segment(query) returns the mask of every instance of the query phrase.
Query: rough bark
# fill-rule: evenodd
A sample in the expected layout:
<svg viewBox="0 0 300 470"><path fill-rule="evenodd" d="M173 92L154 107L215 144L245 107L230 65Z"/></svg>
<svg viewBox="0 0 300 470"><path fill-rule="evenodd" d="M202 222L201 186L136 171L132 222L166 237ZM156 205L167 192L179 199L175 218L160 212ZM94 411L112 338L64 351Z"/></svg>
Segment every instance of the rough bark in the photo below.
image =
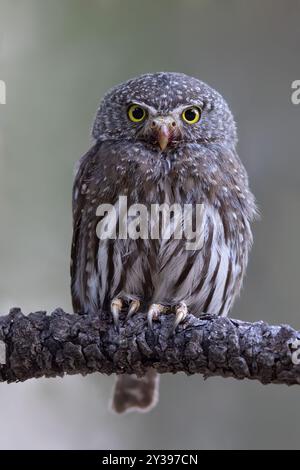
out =
<svg viewBox="0 0 300 470"><path fill-rule="evenodd" d="M162 373L184 372L188 374L202 373L205 377L212 376L233 377L237 379L247 378L257 380L264 384L277 383L291 385L300 383L300 366L296 364L299 333L287 325L271 326L263 322L249 323L226 318L218 318L211 316L196 318L190 315L172 336L173 315L164 315L155 323L152 330L148 327L145 315L140 313L128 322L122 317L119 334L115 331L109 314L102 312L101 316L69 314L58 308L50 316L43 312L38 312L25 316L20 309L14 309L6 316L0 317L0 382L9 382L24 381L31 378L63 376L65 374L87 374L97 372L108 374L134 373L142 376L147 368L151 367Z"/></svg>

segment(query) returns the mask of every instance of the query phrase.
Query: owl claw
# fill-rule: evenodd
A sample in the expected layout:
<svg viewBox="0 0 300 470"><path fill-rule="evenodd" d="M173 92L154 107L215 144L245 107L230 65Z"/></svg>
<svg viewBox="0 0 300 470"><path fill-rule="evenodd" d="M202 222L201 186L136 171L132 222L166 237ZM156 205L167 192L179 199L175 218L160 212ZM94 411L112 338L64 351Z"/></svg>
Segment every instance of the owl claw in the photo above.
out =
<svg viewBox="0 0 300 470"><path fill-rule="evenodd" d="M188 309L186 304L184 303L186 302L180 302L175 308L175 319L173 327L173 332L175 332L177 328L177 327L186 317L188 313Z"/></svg>
<svg viewBox="0 0 300 470"><path fill-rule="evenodd" d="M118 333L119 331L119 315L121 311L123 304L122 300L119 298L114 298L111 303L111 311L113 318L115 328Z"/></svg>
<svg viewBox="0 0 300 470"><path fill-rule="evenodd" d="M132 300L130 304L129 311L128 309L127 319L129 319L139 310L140 306L140 301L138 300Z"/></svg>
<svg viewBox="0 0 300 470"><path fill-rule="evenodd" d="M149 327L152 329L153 325L153 320L157 320L159 316L161 313L165 313L167 311L167 307L164 306L160 304L152 304L149 309L148 312L147 316L148 322Z"/></svg>

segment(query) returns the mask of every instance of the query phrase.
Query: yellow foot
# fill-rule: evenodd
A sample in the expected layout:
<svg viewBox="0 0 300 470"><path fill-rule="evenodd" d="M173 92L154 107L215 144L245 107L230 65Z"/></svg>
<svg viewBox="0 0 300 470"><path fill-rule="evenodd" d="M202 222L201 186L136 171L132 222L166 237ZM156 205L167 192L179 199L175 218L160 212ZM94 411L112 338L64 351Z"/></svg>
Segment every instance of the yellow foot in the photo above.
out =
<svg viewBox="0 0 300 470"><path fill-rule="evenodd" d="M127 316L127 319L131 318L135 313L137 313L140 307L140 301L138 300L132 300L130 303Z"/></svg>
<svg viewBox="0 0 300 470"><path fill-rule="evenodd" d="M175 308L175 319L173 329L174 333L175 332L178 325L183 322L186 317L188 313L188 309L186 303L184 302L180 302Z"/></svg>
<svg viewBox="0 0 300 470"><path fill-rule="evenodd" d="M115 328L118 332L119 326L119 316L123 306L123 302L121 298L114 298L111 303L111 314L112 314L115 327Z"/></svg>
<svg viewBox="0 0 300 470"><path fill-rule="evenodd" d="M169 308L160 304L152 304L149 309L148 312L147 317L150 328L152 328L153 324L153 320L157 320L158 319L160 314L165 313L166 313L168 309Z"/></svg>
<svg viewBox="0 0 300 470"><path fill-rule="evenodd" d="M115 297L111 302L111 312L116 330L118 331L119 329L119 319L121 311L126 303L127 304L128 304L128 300L124 300L120 297ZM131 318L138 310L140 306L140 301L138 300L133 300L129 302L128 314L127 315L127 319Z"/></svg>

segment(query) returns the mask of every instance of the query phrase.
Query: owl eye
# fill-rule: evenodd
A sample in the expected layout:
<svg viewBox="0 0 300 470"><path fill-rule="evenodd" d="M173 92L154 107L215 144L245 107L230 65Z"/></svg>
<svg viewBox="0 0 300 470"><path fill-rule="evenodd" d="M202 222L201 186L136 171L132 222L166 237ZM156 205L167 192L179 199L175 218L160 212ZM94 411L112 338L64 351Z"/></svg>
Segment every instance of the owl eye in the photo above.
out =
<svg viewBox="0 0 300 470"><path fill-rule="evenodd" d="M137 123L142 122L145 118L147 114L145 109L138 105L134 104L128 108L128 118L133 122Z"/></svg>
<svg viewBox="0 0 300 470"><path fill-rule="evenodd" d="M190 124L194 124L198 122L200 120L201 116L201 111L199 107L194 106L186 109L182 112L182 118L186 123Z"/></svg>

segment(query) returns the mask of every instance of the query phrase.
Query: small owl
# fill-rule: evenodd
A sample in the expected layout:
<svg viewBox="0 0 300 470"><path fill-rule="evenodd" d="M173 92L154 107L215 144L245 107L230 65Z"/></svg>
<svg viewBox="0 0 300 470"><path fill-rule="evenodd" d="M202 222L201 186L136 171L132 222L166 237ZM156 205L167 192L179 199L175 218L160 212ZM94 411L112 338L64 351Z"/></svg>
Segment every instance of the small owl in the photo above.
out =
<svg viewBox="0 0 300 470"><path fill-rule="evenodd" d="M114 323L118 328L120 312L127 312L127 317L134 321L134 316L139 309L147 310L149 326L162 315L174 313L174 329L179 328L188 313L198 316L205 313L226 316L241 288L252 240L250 225L256 214L255 200L249 189L247 174L236 152L237 136L235 122L228 106L220 94L199 80L180 73L153 73L134 78L111 89L102 100L96 116L92 132L94 143L90 150L80 159L73 189L73 232L71 276L74 312L99 312L103 309L110 309ZM202 206L201 220L202 244L196 249L187 249L185 238L168 237L112 238L101 239L97 234L97 227L101 218L96 208L106 203L116 207L121 196L126 196L128 205L142 204L149 209L155 204ZM135 409L147 411L154 405L157 398L158 379L154 371L150 370L143 378L126 375L118 375L112 406L117 413ZM182 226L185 222L184 210L178 223Z"/></svg>

